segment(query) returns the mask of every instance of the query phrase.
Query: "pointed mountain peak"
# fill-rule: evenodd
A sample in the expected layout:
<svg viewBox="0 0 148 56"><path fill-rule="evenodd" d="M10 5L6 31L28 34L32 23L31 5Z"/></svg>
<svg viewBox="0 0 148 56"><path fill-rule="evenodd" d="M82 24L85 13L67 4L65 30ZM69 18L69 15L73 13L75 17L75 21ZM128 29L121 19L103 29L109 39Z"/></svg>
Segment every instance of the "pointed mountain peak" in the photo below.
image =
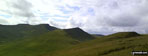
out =
<svg viewBox="0 0 148 56"><path fill-rule="evenodd" d="M65 29L64 30L67 34L71 36L71 37L80 41L84 41L94 39L96 38L92 36L78 27L77 28Z"/></svg>

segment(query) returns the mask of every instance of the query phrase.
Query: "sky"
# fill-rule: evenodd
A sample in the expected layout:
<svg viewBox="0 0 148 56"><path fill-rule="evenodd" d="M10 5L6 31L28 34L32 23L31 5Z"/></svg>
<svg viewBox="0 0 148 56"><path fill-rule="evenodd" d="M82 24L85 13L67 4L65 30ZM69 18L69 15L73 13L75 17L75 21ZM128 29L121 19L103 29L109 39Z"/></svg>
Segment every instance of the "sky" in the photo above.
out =
<svg viewBox="0 0 148 56"><path fill-rule="evenodd" d="M148 0L0 0L0 24L7 25L27 24L35 25L38 24L48 23L49 25L63 29L73 28L75 27L79 27L85 31L89 33L96 34L106 34L104 35L111 34L117 32L121 32L134 31L139 33L144 34L148 33Z"/></svg>

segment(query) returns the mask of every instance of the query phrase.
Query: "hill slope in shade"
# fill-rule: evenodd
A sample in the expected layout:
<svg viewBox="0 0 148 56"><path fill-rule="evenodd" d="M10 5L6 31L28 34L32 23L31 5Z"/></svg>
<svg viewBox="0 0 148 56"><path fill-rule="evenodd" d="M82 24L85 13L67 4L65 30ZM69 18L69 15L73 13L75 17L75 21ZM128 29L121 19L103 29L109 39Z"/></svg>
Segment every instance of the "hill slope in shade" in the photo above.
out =
<svg viewBox="0 0 148 56"><path fill-rule="evenodd" d="M57 29L57 28L49 26L48 24L32 25L24 24L21 24L17 25L0 25L0 41L8 41L17 39L29 36L35 36L46 33L49 31L51 31Z"/></svg>
<svg viewBox="0 0 148 56"><path fill-rule="evenodd" d="M134 32L119 32L121 33L117 33L107 36L98 38L98 39L93 40L86 42L84 42L80 44L70 47L72 48L67 48L67 49L55 52L53 56L134 56L130 53L133 51L148 51L148 35L140 35ZM117 37L115 36L121 37L123 38L113 38L110 40L111 37ZM50 56L49 54L45 54L44 56Z"/></svg>
<svg viewBox="0 0 148 56"><path fill-rule="evenodd" d="M68 32L68 36L69 34L72 38L77 39L80 41L84 41L92 39L96 39L94 37L85 32L79 28L74 28L70 29L66 29L64 30L67 34Z"/></svg>
<svg viewBox="0 0 148 56"><path fill-rule="evenodd" d="M20 25L18 25L14 27L13 30L9 28L8 29L7 27L9 26L6 26L7 29L4 30L1 32L5 31L6 31L7 34L16 35L12 37L10 36L6 36L9 37L4 40L10 40L10 38L14 38L17 39L21 37L22 35L23 37L23 39L11 41L8 42L3 44L0 44L0 56L39 56L49 53L51 53L48 55L52 55L53 52L68 48L71 46L76 45L84 41L81 40L90 40L94 39L95 38L91 36L85 32L80 29L71 29L65 30L67 29L63 30L57 29L50 30L44 26L47 26L45 25L38 25L34 26L26 25L28 26L24 25L26 26ZM8 33L12 31L16 31L15 32L14 34L10 33ZM18 34L23 34L20 36L16 37L17 35ZM81 36L75 36L73 35L78 35L77 34ZM35 31L31 32L30 31L34 30ZM9 31L8 32L7 30L11 30ZM36 36L33 35L38 35ZM86 36L86 39L85 38Z"/></svg>

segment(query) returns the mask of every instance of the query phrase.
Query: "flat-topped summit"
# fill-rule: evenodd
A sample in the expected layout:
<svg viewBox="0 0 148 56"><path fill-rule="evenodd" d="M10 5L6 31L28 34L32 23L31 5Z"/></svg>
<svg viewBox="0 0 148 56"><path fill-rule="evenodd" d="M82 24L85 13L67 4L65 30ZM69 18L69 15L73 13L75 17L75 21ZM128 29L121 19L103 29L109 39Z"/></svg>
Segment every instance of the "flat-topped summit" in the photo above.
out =
<svg viewBox="0 0 148 56"><path fill-rule="evenodd" d="M111 37L122 38L126 38L139 36L141 35L135 32L120 32L113 34L107 36Z"/></svg>
<svg viewBox="0 0 148 56"><path fill-rule="evenodd" d="M19 24L17 25L0 25L0 29L10 29L8 28L13 29L22 29L26 28L24 29L31 28L36 28L34 29L39 28L44 28L50 30L54 30L58 28L51 26L48 24L42 24L36 25L24 24Z"/></svg>

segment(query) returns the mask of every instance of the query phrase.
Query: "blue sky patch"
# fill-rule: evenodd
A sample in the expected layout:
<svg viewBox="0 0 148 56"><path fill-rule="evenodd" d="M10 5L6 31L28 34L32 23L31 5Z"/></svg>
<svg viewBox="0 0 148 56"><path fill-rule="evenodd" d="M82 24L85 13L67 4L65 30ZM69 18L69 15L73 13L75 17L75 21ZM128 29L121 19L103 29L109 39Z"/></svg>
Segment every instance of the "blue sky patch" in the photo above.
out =
<svg viewBox="0 0 148 56"><path fill-rule="evenodd" d="M67 7L74 10L75 11L81 10L80 9L80 7L76 6L65 5L67 6Z"/></svg>
<svg viewBox="0 0 148 56"><path fill-rule="evenodd" d="M1 14L0 16L7 18L11 18L13 16L7 15L3 15Z"/></svg>
<svg viewBox="0 0 148 56"><path fill-rule="evenodd" d="M59 6L58 9L59 10L65 14L68 14L72 12L73 11L67 10L66 10L64 6Z"/></svg>
<svg viewBox="0 0 148 56"><path fill-rule="evenodd" d="M60 17L65 18L69 18L71 16L63 16L59 15L55 15L51 17Z"/></svg>
<svg viewBox="0 0 148 56"><path fill-rule="evenodd" d="M94 9L93 8L89 8L88 11L89 14L93 16L95 15Z"/></svg>
<svg viewBox="0 0 148 56"><path fill-rule="evenodd" d="M67 22L67 20L63 19L59 19L53 18L54 21L59 22Z"/></svg>

